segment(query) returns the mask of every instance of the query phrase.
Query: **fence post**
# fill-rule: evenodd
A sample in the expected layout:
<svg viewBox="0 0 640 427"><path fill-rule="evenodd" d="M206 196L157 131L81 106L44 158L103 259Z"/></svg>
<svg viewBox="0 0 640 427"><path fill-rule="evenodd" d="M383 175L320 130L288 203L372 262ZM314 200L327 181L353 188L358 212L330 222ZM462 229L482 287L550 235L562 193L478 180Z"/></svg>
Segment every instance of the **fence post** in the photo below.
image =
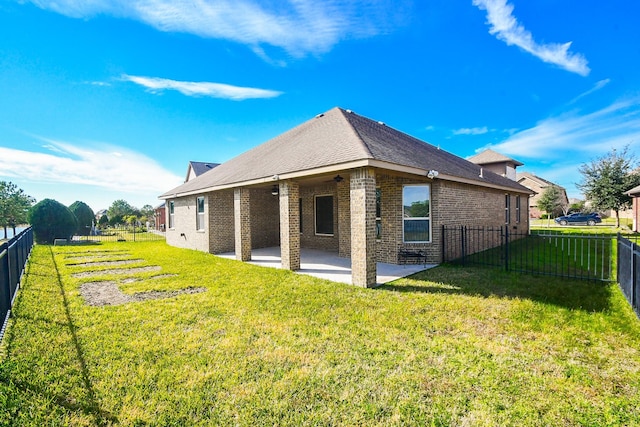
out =
<svg viewBox="0 0 640 427"><path fill-rule="evenodd" d="M637 284L635 272L636 269L635 254L638 249L638 247L635 243L630 241L631 245L631 249L630 253L631 259L630 265L631 275L631 305L634 310L638 313L638 308L635 303L636 301L636 290Z"/></svg>
<svg viewBox="0 0 640 427"><path fill-rule="evenodd" d="M10 266L8 260L9 245L6 243L1 245L0 246L0 263L2 263L2 267L0 270L4 271L3 277L0 277L0 284L3 288L0 294L4 296L3 301L0 302L0 307L6 307L7 313L11 306L11 295L10 274L9 270ZM5 313L3 313L3 316L0 320L0 328L2 328L3 323L6 319L4 317Z"/></svg>
<svg viewBox="0 0 640 427"><path fill-rule="evenodd" d="M442 261L443 263L446 262L446 246L445 248L446 242L446 232L445 225L442 225L442 231L441 235L442 243Z"/></svg>
<svg viewBox="0 0 640 427"><path fill-rule="evenodd" d="M465 263L465 254L466 250L465 245L465 234L466 229L465 226L460 225L460 230L461 240L462 264L464 267Z"/></svg>
<svg viewBox="0 0 640 427"><path fill-rule="evenodd" d="M505 259L505 271L509 271L509 234L508 225L505 225L504 227L505 233L504 231L505 247L505 253L504 251Z"/></svg>

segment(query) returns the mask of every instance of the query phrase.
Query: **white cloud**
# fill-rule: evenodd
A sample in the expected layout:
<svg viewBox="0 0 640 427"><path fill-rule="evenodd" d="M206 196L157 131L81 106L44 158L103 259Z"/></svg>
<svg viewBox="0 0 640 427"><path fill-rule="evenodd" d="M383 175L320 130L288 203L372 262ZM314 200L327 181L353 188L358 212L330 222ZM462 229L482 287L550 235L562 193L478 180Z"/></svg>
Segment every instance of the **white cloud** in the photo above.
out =
<svg viewBox="0 0 640 427"><path fill-rule="evenodd" d="M458 130L453 130L453 134L456 135L480 135L485 134L489 132L488 128L486 126L484 127L466 128L456 129Z"/></svg>
<svg viewBox="0 0 640 427"><path fill-rule="evenodd" d="M491 27L489 32L508 45L515 45L532 54L545 62L554 64L568 71L584 76L588 75L590 70L583 55L569 52L571 42L560 44L556 43L540 44L535 41L531 33L522 26L512 14L514 7L505 0L473 0L473 4L479 8L487 11L487 22Z"/></svg>
<svg viewBox="0 0 640 427"><path fill-rule="evenodd" d="M203 96L236 100L243 100L257 98L271 98L279 96L282 92L270 90L254 88L233 86L227 84L207 82L195 82L179 81L154 77L123 75L122 80L132 82L147 88L150 92L158 93L164 90L175 90L187 96Z"/></svg>
<svg viewBox="0 0 640 427"><path fill-rule="evenodd" d="M262 2L257 0L65 0L49 1L45 0L17 0L29 1L39 7L71 17L86 19L101 14L140 21L161 31L190 33L205 38L225 39L252 46L264 44L281 48L296 56L326 52L340 40L349 37L368 37L385 32L390 15L398 13L391 8L392 3L382 0L360 0L356 1L340 0L295 0L272 2Z"/></svg>
<svg viewBox="0 0 640 427"><path fill-rule="evenodd" d="M36 183L54 183L62 186L71 184L88 185L98 190L111 190L126 193L150 195L153 199L163 192L180 184L183 179L166 170L154 161L142 154L120 147L109 146L93 148L81 147L65 142L42 138L38 138L47 144L43 145L50 153L29 151L0 147L0 170L4 176Z"/></svg>
<svg viewBox="0 0 640 427"><path fill-rule="evenodd" d="M495 150L509 155L548 160L563 159L570 155L574 158L582 156L586 158L604 154L614 148L620 149L626 145L640 147L640 97L636 97L618 101L604 108L590 113L582 114L578 111L569 112L556 117L551 117L541 121L531 128L516 133L500 143L492 146Z"/></svg>
<svg viewBox="0 0 640 427"><path fill-rule="evenodd" d="M576 102L582 98L587 96L601 89L610 83L611 79L604 79L599 81L592 87L592 88L582 93L569 102L569 104L572 104Z"/></svg>

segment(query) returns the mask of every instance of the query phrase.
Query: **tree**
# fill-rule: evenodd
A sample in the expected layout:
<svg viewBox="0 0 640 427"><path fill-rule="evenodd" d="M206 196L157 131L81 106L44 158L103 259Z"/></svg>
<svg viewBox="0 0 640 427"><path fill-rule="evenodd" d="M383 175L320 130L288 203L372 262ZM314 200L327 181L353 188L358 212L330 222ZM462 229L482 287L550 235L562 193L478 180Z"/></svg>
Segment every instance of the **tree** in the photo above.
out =
<svg viewBox="0 0 640 427"><path fill-rule="evenodd" d="M40 243L49 244L53 243L54 239L59 238L70 239L77 228L77 221L75 215L65 206L55 200L49 199L44 199L32 207L28 216L29 222L32 226L34 233L36 242Z"/></svg>
<svg viewBox="0 0 640 427"><path fill-rule="evenodd" d="M107 215L102 215L99 220L98 223L98 225L102 228L106 227L109 223L109 221Z"/></svg>
<svg viewBox="0 0 640 427"><path fill-rule="evenodd" d="M560 189L554 185L546 187L537 202L537 207L547 213L548 225L550 224L550 218L552 214L557 208L562 207L562 193Z"/></svg>
<svg viewBox="0 0 640 427"><path fill-rule="evenodd" d="M78 223L78 227L75 234L83 236L89 235L92 228L94 224L95 216L93 211L85 202L77 201L69 206L69 208L76 218Z"/></svg>
<svg viewBox="0 0 640 427"><path fill-rule="evenodd" d="M634 156L627 151L629 147L625 146L620 152L614 149L602 157L580 166L579 171L582 175L582 180L577 186L584 194L587 200L591 202L592 207L597 210L613 210L616 215L616 227L620 227L619 211L631 207L631 198L624 192L640 184L640 173L636 170L637 162Z"/></svg>
<svg viewBox="0 0 640 427"><path fill-rule="evenodd" d="M15 236L17 225L24 224L28 222L27 218L29 210L36 200L24 193L24 191L11 182L0 181L0 223L4 228L4 235L7 236L7 227L12 227Z"/></svg>
<svg viewBox="0 0 640 427"><path fill-rule="evenodd" d="M139 211L124 200L120 199L115 201L114 201L107 211L108 216L110 220L114 217L120 217L120 222L122 217L129 215L133 215L137 216L139 215Z"/></svg>

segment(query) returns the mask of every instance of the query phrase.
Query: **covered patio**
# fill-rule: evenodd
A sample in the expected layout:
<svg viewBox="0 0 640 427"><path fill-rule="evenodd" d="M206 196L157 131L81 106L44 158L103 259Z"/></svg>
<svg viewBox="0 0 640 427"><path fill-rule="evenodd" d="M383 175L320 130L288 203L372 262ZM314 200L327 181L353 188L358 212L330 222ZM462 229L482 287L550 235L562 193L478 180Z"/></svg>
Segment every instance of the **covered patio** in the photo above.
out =
<svg viewBox="0 0 640 427"><path fill-rule="evenodd" d="M340 257L337 253L305 248L300 248L300 269L295 272L341 283L352 284L351 259ZM438 264L416 264L400 265L377 262L377 286L436 266ZM252 249L250 264L274 268L282 268L280 247L270 247L268 248ZM216 255L228 259L236 259L235 251Z"/></svg>

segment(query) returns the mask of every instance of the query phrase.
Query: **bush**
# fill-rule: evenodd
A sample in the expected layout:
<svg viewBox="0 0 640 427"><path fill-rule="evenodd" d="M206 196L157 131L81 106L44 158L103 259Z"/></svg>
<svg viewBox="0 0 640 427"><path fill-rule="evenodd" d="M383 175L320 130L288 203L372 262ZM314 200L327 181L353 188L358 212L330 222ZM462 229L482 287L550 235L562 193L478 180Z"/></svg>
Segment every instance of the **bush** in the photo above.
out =
<svg viewBox="0 0 640 427"><path fill-rule="evenodd" d="M56 238L70 239L77 228L77 220L74 214L64 205L52 199L44 199L32 207L29 213L28 218L29 222L33 228L36 242L43 244L52 244Z"/></svg>
<svg viewBox="0 0 640 427"><path fill-rule="evenodd" d="M69 210L74 214L77 220L78 224L76 234L82 236L86 236L90 234L91 229L93 226L95 216L91 208L85 203L80 201L77 201L69 206Z"/></svg>

